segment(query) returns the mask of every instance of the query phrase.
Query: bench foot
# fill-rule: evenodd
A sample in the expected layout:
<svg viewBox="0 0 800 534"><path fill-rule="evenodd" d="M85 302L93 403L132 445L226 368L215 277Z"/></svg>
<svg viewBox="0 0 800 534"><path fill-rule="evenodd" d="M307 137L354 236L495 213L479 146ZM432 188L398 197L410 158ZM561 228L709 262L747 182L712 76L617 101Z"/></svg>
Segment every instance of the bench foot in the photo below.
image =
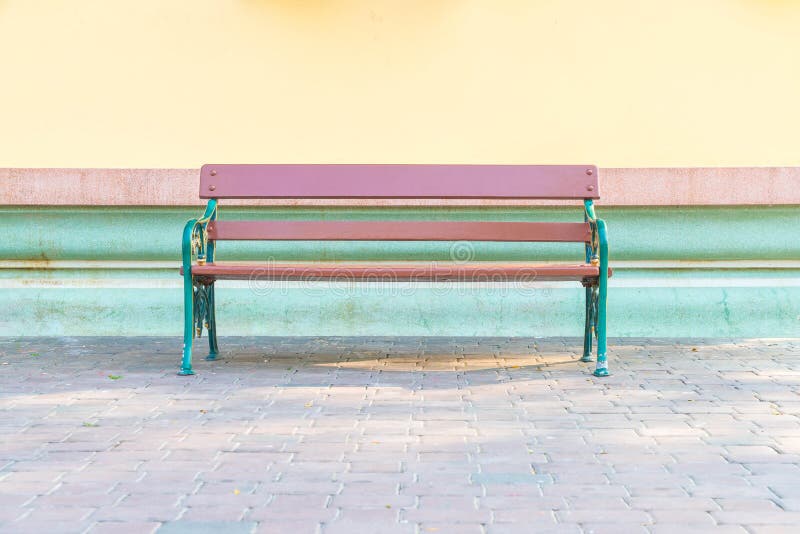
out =
<svg viewBox="0 0 800 534"><path fill-rule="evenodd" d="M214 352L210 353L205 357L205 360L209 361L213 361L217 360L218 356L218 353Z"/></svg>
<svg viewBox="0 0 800 534"><path fill-rule="evenodd" d="M590 362L594 361L592 355L590 354L584 354L580 359L581 362Z"/></svg>
<svg viewBox="0 0 800 534"><path fill-rule="evenodd" d="M596 377L606 377L610 375L607 365L607 357L605 353L601 354L598 354L597 364L596 369L593 374Z"/></svg>
<svg viewBox="0 0 800 534"><path fill-rule="evenodd" d="M191 336L185 340L184 345L180 368L177 374L183 376L193 375L195 373L192 369L191 361L192 353L192 341Z"/></svg>

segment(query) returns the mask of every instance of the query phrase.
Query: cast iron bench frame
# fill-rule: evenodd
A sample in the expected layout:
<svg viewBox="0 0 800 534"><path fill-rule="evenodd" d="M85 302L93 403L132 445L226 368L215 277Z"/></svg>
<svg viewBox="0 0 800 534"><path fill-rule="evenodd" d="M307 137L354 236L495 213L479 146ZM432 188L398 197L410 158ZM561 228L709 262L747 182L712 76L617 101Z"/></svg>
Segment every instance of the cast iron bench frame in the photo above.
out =
<svg viewBox="0 0 800 534"><path fill-rule="evenodd" d="M250 279L255 275L264 280L325 280L406 281L569 280L580 281L585 288L584 362L592 361L592 333L597 338L597 362L594 376L607 376L606 305L609 276L607 223L596 217L592 201L599 198L598 169L591 165L220 165L203 165L200 175L200 198L209 199L204 216L188 221L183 231L181 272L184 279L184 341L180 375L193 375L191 362L193 339L207 329L209 341L209 361L218 356L214 302L214 281L221 279ZM585 262L577 265L556 264L477 262L470 264L439 264L422 267L400 262L342 263L215 263L215 243L219 240L298 240L584 242ZM584 223L543 222L415 221L217 221L218 199L336 199L340 198L405 199L583 199Z"/></svg>

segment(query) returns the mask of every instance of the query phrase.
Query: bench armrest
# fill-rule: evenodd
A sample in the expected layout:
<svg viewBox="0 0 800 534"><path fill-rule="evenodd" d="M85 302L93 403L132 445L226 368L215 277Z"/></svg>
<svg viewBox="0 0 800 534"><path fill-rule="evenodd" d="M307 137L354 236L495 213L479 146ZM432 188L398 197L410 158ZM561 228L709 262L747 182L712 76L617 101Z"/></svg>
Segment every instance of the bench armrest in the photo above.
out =
<svg viewBox="0 0 800 534"><path fill-rule="evenodd" d="M587 263L595 264L607 269L608 257L608 244L607 227L605 221L596 217L593 203L591 199L584 200L585 220L590 223L592 234L592 242L586 246L586 259Z"/></svg>
<svg viewBox="0 0 800 534"><path fill-rule="evenodd" d="M192 219L187 222L184 228L182 240L182 261L184 274L190 274L192 260L196 257L199 261L204 263L206 260L213 261L214 253L214 244L208 242L206 227L209 221L216 220L217 210L217 199L211 199L208 203L205 212L202 217L196 219Z"/></svg>

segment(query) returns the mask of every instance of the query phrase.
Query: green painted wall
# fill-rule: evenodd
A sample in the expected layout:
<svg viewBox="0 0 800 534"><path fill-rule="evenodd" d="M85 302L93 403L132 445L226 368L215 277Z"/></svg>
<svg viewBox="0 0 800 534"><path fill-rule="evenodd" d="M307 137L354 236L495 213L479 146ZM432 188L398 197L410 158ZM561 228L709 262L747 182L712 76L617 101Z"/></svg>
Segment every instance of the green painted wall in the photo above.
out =
<svg viewBox="0 0 800 534"><path fill-rule="evenodd" d="M613 260L675 260L800 259L800 241L796 238L800 221L800 207L783 207L655 208L599 208L598 212L609 224ZM146 260L180 261L180 234L185 221L202 213L198 208L0 208L0 228L4 237L0 242L0 259L63 260ZM229 208L222 204L219 218L244 219L256 217L288 219L328 219L373 220L382 219L535 221L540 220L573 221L582 220L581 209L547 208L427 208L423 209L389 208L352 209L280 208L251 209ZM221 259L264 258L264 252L288 259L424 259L448 259L450 245L446 243L273 243L269 244L224 242L219 245ZM478 260L543 258L567 260L580 257L581 246L572 244L485 244L477 248Z"/></svg>
<svg viewBox="0 0 800 534"><path fill-rule="evenodd" d="M599 212L609 223L612 262L628 262L615 270L609 301L609 332L611 336L714 336L773 337L796 336L800 333L800 273L796 263L777 268L757 268L758 263L800 260L800 241L796 237L800 214L796 206L745 208L600 208ZM7 264L0 271L0 294L4 303L0 317L0 335L181 335L181 293L177 271L181 230L185 220L200 213L197 208L1 208L0 262L30 260L36 264ZM500 286L484 287L434 285L358 286L354 288L336 284L264 288L221 282L218 290L220 335L461 335L578 336L582 334L583 293L579 285L553 285L535 290ZM582 220L580 209L548 208L429 208L421 209L267 208L259 209L223 208L221 218L411 219ZM218 259L449 259L451 243L227 243L219 244ZM477 243L475 260L581 260L581 244L514 244ZM62 261L118 261L123 268L64 268ZM709 268L659 268L648 261L710 261ZM757 262L750 268L730 268L737 259ZM162 262L174 262L176 269L165 269Z"/></svg>

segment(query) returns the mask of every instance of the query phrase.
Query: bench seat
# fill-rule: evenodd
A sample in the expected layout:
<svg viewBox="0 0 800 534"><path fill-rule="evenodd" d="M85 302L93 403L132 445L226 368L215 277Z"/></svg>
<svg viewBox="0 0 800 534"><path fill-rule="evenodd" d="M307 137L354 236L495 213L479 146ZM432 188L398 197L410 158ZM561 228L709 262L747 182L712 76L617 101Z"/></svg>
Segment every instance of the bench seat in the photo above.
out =
<svg viewBox="0 0 800 534"><path fill-rule="evenodd" d="M399 262L297 262L289 263L221 262L192 265L192 274L196 277L211 280L227 279L238 280L246 279L263 280L306 281L329 280L398 281L457 281L461 282L546 281L590 281L599 278L599 267L588 264L543 264L523 262L488 262L450 263L397 261Z"/></svg>

